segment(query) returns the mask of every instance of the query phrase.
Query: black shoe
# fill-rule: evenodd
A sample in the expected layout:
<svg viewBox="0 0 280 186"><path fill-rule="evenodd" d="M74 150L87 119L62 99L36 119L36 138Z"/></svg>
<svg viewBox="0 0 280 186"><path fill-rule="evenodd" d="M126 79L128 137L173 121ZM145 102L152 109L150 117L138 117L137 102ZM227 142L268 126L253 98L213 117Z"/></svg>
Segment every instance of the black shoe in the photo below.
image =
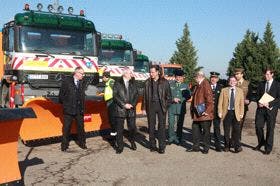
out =
<svg viewBox="0 0 280 186"><path fill-rule="evenodd" d="M137 148L136 144L134 143L136 142L131 142L131 149L135 151Z"/></svg>
<svg viewBox="0 0 280 186"><path fill-rule="evenodd" d="M150 150L150 152L154 152L158 149L155 147L151 147Z"/></svg>
<svg viewBox="0 0 280 186"><path fill-rule="evenodd" d="M78 146L82 149L87 149L87 148L86 144L83 144Z"/></svg>
<svg viewBox="0 0 280 186"><path fill-rule="evenodd" d="M272 152L268 150L265 150L263 154L268 155Z"/></svg>
<svg viewBox="0 0 280 186"><path fill-rule="evenodd" d="M61 151L64 152L69 148L67 147L61 147Z"/></svg>
<svg viewBox="0 0 280 186"><path fill-rule="evenodd" d="M61 144L61 151L65 152L68 148L68 145L64 144Z"/></svg>
<svg viewBox="0 0 280 186"><path fill-rule="evenodd" d="M201 152L204 154L208 154L209 150L210 149L203 149Z"/></svg>
<svg viewBox="0 0 280 186"><path fill-rule="evenodd" d="M229 150L229 147L225 147L224 150L224 152L229 152L230 148Z"/></svg>
<svg viewBox="0 0 280 186"><path fill-rule="evenodd" d="M222 151L221 147L216 147L215 150L217 152L221 152Z"/></svg>
<svg viewBox="0 0 280 186"><path fill-rule="evenodd" d="M199 152L200 150L201 149L191 148L193 149L188 149L187 152Z"/></svg>
<svg viewBox="0 0 280 186"><path fill-rule="evenodd" d="M159 151L159 154L164 154L165 153L165 149L159 149L158 153Z"/></svg>
<svg viewBox="0 0 280 186"><path fill-rule="evenodd" d="M258 144L260 145L258 145L252 149L255 151L259 151L261 149L262 145Z"/></svg>
<svg viewBox="0 0 280 186"><path fill-rule="evenodd" d="M242 147L237 147L239 148L235 148L235 153L238 153L242 151L243 150Z"/></svg>
<svg viewBox="0 0 280 186"><path fill-rule="evenodd" d="M118 149L120 148L116 149L116 154L121 154L123 151L123 149Z"/></svg>

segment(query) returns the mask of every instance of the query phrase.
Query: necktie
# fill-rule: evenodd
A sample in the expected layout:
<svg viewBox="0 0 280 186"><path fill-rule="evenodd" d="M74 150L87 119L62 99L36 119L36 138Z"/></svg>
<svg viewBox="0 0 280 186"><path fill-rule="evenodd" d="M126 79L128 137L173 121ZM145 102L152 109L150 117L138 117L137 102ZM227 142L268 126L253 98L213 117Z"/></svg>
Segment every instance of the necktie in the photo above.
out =
<svg viewBox="0 0 280 186"><path fill-rule="evenodd" d="M180 85L180 83L176 83L176 86L179 87Z"/></svg>
<svg viewBox="0 0 280 186"><path fill-rule="evenodd" d="M216 86L214 85L212 85L212 90L215 91Z"/></svg>
<svg viewBox="0 0 280 186"><path fill-rule="evenodd" d="M267 81L266 84L266 88L265 92L269 92L269 81Z"/></svg>
<svg viewBox="0 0 280 186"><path fill-rule="evenodd" d="M78 80L76 82L76 87L79 88L79 84L80 84Z"/></svg>
<svg viewBox="0 0 280 186"><path fill-rule="evenodd" d="M232 87L231 91L230 100L230 110L233 110L234 108L234 90Z"/></svg>

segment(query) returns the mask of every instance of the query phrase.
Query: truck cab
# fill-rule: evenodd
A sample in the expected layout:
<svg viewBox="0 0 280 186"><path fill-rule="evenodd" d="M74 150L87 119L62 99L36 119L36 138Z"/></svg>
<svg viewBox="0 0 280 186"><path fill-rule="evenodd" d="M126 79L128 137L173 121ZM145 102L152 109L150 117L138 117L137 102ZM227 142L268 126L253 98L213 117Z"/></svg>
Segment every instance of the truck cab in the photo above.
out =
<svg viewBox="0 0 280 186"><path fill-rule="evenodd" d="M99 56L99 62L100 74L101 76L104 71L110 71L111 77L115 78L118 77L122 76L122 70L125 66L133 70L133 64L136 57L136 51L133 50L133 47L131 43L125 40L123 40L121 35L115 34L102 34L101 37L102 37L101 42L101 48Z"/></svg>
<svg viewBox="0 0 280 186"><path fill-rule="evenodd" d="M43 96L57 96L60 88L61 81L64 76L70 76L76 67L81 66L85 72L85 79L90 80L89 87L92 86L98 82L98 52L100 40L100 34L98 34L92 21L86 19L82 10L79 15L73 15L73 8L68 7L68 14L62 12L61 5L56 12L51 4L48 7L48 11L42 11L43 5L39 3L37 6L38 10L30 10L28 4L25 5L23 13L17 13L12 21L5 24L2 33L3 63L3 75L1 78L1 105L4 106L9 102L12 93L10 88L13 83L15 85L14 90L16 100L20 105L28 98ZM88 94L96 94L90 88Z"/></svg>
<svg viewBox="0 0 280 186"><path fill-rule="evenodd" d="M168 80L175 80L175 78L174 74L175 70L180 69L182 69L182 65L180 64L162 64L160 65L162 76L163 77Z"/></svg>

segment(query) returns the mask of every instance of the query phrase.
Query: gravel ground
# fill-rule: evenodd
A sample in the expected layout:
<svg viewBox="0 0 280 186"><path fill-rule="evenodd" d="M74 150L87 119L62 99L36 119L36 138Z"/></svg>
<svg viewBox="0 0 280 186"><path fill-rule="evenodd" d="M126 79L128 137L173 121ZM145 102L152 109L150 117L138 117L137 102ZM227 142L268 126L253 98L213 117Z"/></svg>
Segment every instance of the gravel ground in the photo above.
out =
<svg viewBox="0 0 280 186"><path fill-rule="evenodd" d="M209 154L205 155L199 152L195 153L186 151L186 149L191 148L191 120L188 112L186 116L184 127L184 141L181 146L171 145L167 146L165 154L151 153L148 148L147 123L146 118L137 119L137 124L139 131L137 138L137 150L133 151L129 148L129 144L126 139L127 146L122 154L116 154L109 142L105 140L100 136L88 138L87 141L88 150L82 150L71 140L69 152L61 152L59 143L34 147L28 147L19 142L19 159L23 180L21 184L30 185L238 185L280 185L280 179L279 175L280 169L280 116L275 129L274 149L271 155L264 155L260 152L254 152L251 148L257 145L257 139L255 134L254 125L255 104L251 103L242 137L243 149L241 153L237 154L229 152L217 152L210 149Z"/></svg>

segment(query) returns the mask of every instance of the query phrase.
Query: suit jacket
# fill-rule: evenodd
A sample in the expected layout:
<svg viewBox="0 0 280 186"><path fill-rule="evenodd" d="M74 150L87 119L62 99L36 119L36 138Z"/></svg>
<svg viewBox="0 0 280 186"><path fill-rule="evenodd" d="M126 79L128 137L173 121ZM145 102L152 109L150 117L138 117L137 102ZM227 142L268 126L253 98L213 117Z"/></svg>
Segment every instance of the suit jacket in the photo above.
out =
<svg viewBox="0 0 280 186"><path fill-rule="evenodd" d="M275 98L273 101L269 102L269 107L273 109L271 110L267 109L267 111L272 113L276 112L277 115L277 112L280 105L280 83L278 81L274 80L273 81L270 87L268 94ZM258 101L259 101L262 96L265 92L266 85L266 81L263 81L259 83L257 90L256 97ZM259 107L258 109L265 109L267 108L263 108Z"/></svg>
<svg viewBox="0 0 280 186"><path fill-rule="evenodd" d="M85 93L86 85L86 81L83 80L79 81L79 88L77 89L75 84L74 82L74 78L72 77L66 77L62 80L62 84L59 93L59 102L63 104L63 110L64 114L69 114L74 115L80 112L80 114L83 114L84 113Z"/></svg>
<svg viewBox="0 0 280 186"><path fill-rule="evenodd" d="M237 87L242 89L244 95L244 99L246 99L248 94L249 88L249 81L248 81L244 79L242 83L240 85L238 82Z"/></svg>
<svg viewBox="0 0 280 186"><path fill-rule="evenodd" d="M181 101L179 103L171 102L173 103L170 106L168 110L169 113L176 114L185 114L186 112L186 102L189 98L190 100L191 94L188 85L185 83L180 83L178 86L176 81L171 81L170 84L172 98L172 102L173 101L174 97L175 98L179 98Z"/></svg>
<svg viewBox="0 0 280 186"><path fill-rule="evenodd" d="M135 80L133 77L129 82L128 89L128 93L123 79L124 78L120 78L119 80L115 82L113 89L113 100L115 108L114 116L119 117L135 117L136 115L136 106L138 99L139 93L138 95L138 91ZM125 105L126 104L130 104L134 107L133 108L128 110L124 107Z"/></svg>
<svg viewBox="0 0 280 186"><path fill-rule="evenodd" d="M191 104L191 115L194 121L202 121L213 120L214 118L214 114L213 116L214 111L213 96L211 87L208 81L209 80L204 79L201 83L201 84L196 85L196 86L194 89L193 96ZM202 103L205 103L206 109L206 111L205 112L209 115L207 116L199 116L196 111L195 106Z"/></svg>
<svg viewBox="0 0 280 186"><path fill-rule="evenodd" d="M220 84L216 84L216 86L215 90L212 90L213 95L214 111L214 118L219 118L218 115L218 104L219 98L221 91L221 89L224 87Z"/></svg>
<svg viewBox="0 0 280 186"><path fill-rule="evenodd" d="M241 121L242 117L243 119L244 111L244 95L242 89L236 87L235 97L234 106L234 110L237 121ZM228 111L229 103L229 99L230 95L229 92L231 87L226 87L221 90L221 93L219 98L218 107L218 113L222 115L222 120L224 119Z"/></svg>
<svg viewBox="0 0 280 186"><path fill-rule="evenodd" d="M250 91L252 91L250 85L249 81L248 81L244 79L242 83L240 85L238 81L237 87L242 89L244 96L244 100L246 99L251 100L251 95L249 94L253 93ZM245 112L246 111L248 111L248 105L244 105Z"/></svg>
<svg viewBox="0 0 280 186"><path fill-rule="evenodd" d="M165 78L159 78L158 81L158 94L160 102L160 103L163 113L166 113L172 101L171 91L169 83ZM146 110L147 116L148 118L149 116L149 110L151 109L152 95L152 79L150 78L146 80L144 86L144 90L142 106L142 110Z"/></svg>

